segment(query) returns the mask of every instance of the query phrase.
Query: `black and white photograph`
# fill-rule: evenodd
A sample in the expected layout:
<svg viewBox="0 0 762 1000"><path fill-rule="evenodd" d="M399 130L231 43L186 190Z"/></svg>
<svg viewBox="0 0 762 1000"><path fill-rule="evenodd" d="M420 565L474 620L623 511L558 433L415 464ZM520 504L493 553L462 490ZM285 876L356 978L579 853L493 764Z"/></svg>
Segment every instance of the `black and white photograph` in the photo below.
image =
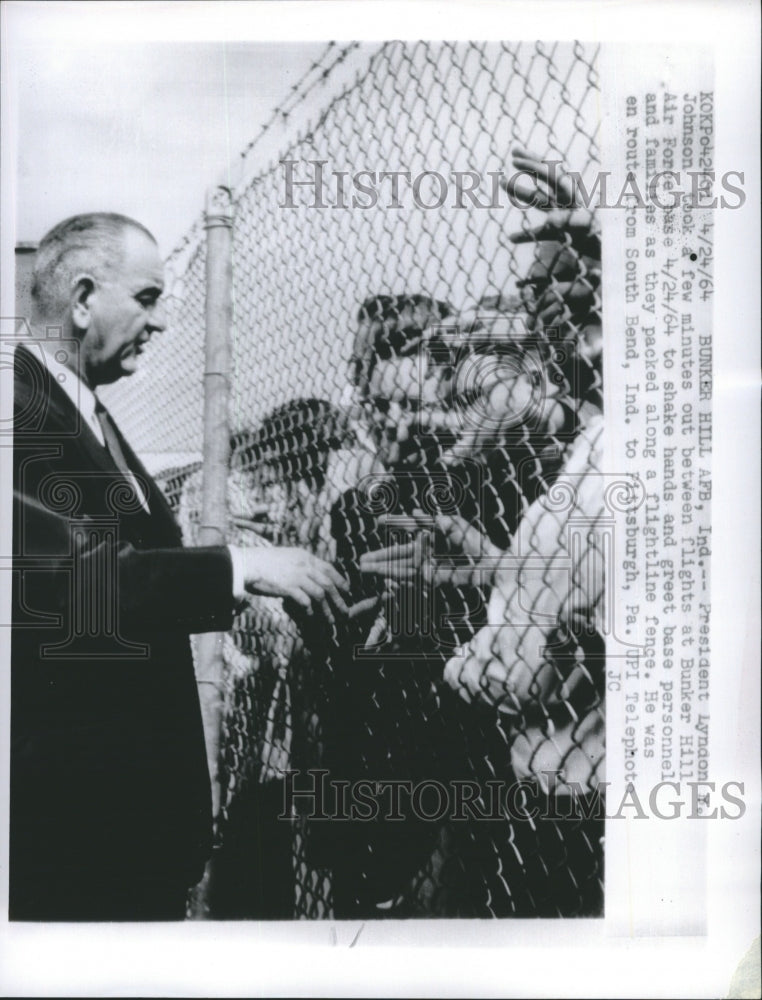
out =
<svg viewBox="0 0 762 1000"><path fill-rule="evenodd" d="M389 4L386 9L415 19L404 32L373 3L351 5L314 3L42 4L20 0L3 4L2 576L4 709L7 722L7 897L1 941L14 991L127 995L288 995L482 995L753 996L759 976L759 900L758 630L758 420L758 243L730 279L721 259L733 227L757 233L759 151L740 147L728 100L738 82L727 69L730 28L713 49L701 17L693 40L632 41L576 21L554 4L475 4L473 30L425 17L449 5ZM97 949L130 945L153 953L136 980ZM21 968L18 956L51 942L61 977ZM368 955L386 979L335 969L330 954ZM67 941L97 958L84 985L63 957ZM322 946L312 984L296 948ZM728 323L728 291L744 279L748 291ZM226 948L219 981L203 949ZM735 3L730 20L753 27L752 9ZM759 44L744 43L743 64L758 70ZM248 966L270 942L267 973ZM684 949L682 978L666 946Z"/></svg>

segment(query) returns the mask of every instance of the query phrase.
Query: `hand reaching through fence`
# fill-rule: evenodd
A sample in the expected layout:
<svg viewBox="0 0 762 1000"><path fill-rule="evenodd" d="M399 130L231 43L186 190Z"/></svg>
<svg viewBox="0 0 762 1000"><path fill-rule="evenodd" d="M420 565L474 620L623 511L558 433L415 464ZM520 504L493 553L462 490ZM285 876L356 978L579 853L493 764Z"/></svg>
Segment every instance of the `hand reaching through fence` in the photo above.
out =
<svg viewBox="0 0 762 1000"><path fill-rule="evenodd" d="M575 247L580 252L600 258L600 239L594 213L589 209L581 205L574 181L565 171L561 161L539 155L517 147L512 154L513 174L501 184L515 202L523 203L527 208L535 208L547 214L546 218L537 225L509 234L510 242L517 244L550 240L563 242Z"/></svg>
<svg viewBox="0 0 762 1000"><path fill-rule="evenodd" d="M445 679L467 701L480 700L509 713L521 713L530 703L543 704L552 696L556 687L567 679L560 676L547 650L552 632L561 624L572 626L582 614L586 620L598 613L603 594L603 549L594 529L602 511L603 500L600 470L602 417L578 437L562 475L553 487L554 495L562 499L562 509L556 511L546 495L537 500L525 514L502 565L498 568L489 607L489 623L445 666ZM584 523L584 548L572 559L580 539L572 539L571 531L579 531L578 523Z"/></svg>
<svg viewBox="0 0 762 1000"><path fill-rule="evenodd" d="M515 172L505 185L514 202L542 211L546 217L537 225L526 225L508 235L513 244L535 243L535 259L526 276L517 282L528 317L528 327L533 331L558 327L564 337L572 336L579 340L582 353L590 363L595 363L600 357L600 325L599 302L601 246L599 229L594 212L582 206L573 180L564 170L561 162L520 148L513 151L512 161Z"/></svg>
<svg viewBox="0 0 762 1000"><path fill-rule="evenodd" d="M563 169L561 160L545 158L522 147L515 147L512 152L512 163L514 170L510 181L506 181L506 189L511 188L515 196L526 203L547 210L551 208L574 208L577 203L574 185ZM518 184L518 177L523 174L529 176L531 185L529 189Z"/></svg>
<svg viewBox="0 0 762 1000"><path fill-rule="evenodd" d="M438 534L443 539L448 550L455 554L464 555L475 561L485 556L497 556L501 552L482 531L459 514L436 514L430 517L420 510L414 510L414 515L423 529L432 523Z"/></svg>
<svg viewBox="0 0 762 1000"><path fill-rule="evenodd" d="M309 614L319 607L327 620L332 623L336 611L341 615L347 615L349 610L342 596L348 593L348 584L332 565L301 549L295 548L263 548L249 549L234 547L234 559L240 559L245 587L249 593L277 597L288 598Z"/></svg>
<svg viewBox="0 0 762 1000"><path fill-rule="evenodd" d="M537 152L516 148L510 212L410 205L402 212L387 211L386 193L373 211L281 211L283 166L252 166L251 180L236 189L232 263L236 317L244 320L234 348L232 471L240 473L240 490L228 481L229 540L248 549L294 546L326 561L315 577L302 565L270 579L270 597L252 597L236 622L226 658L223 743L227 815L222 828L223 850L233 850L232 885L244 856L261 850L250 833L263 815L258 792L292 768L325 769L337 780L514 778L560 761L590 774L602 752L601 719L591 707L597 662L557 644L551 620L584 645L574 614L589 611L591 598L553 572L566 556L553 542L564 523L560 513L532 506L567 469L579 429L601 405L600 236L585 193L561 160L583 171L588 186L597 161L598 101L594 49L503 42L492 47L383 44L362 75L328 107L312 133L289 142L301 178L324 149L330 161L367 166L367 136L385 134L389 150L417 175L471 162L477 149L485 171L501 165L493 127L479 135L481 109L495 105L501 135L529 136ZM298 916L396 916L401 910L378 905L403 896L406 916L555 915L561 894L568 915L594 912L584 901L586 862L600 858L595 837L574 856L568 830L517 832L515 823L337 823L273 821L272 826L294 848L279 876ZM167 349L160 386L145 408L149 425L166 424L166 448L181 454L197 451L199 356L179 372L176 349ZM172 266L183 293L171 298L172 323L161 343L186 346L203 326L205 256L194 244ZM544 595L548 621L531 621L524 640L503 621L531 614L511 591L511 578ZM326 571L329 562L351 583L349 596ZM241 806L251 807L252 826L236 827ZM466 705L442 678L448 656L447 678L472 701ZM470 658L450 655L475 635ZM401 531L384 530L383 516L401 519Z"/></svg>
<svg viewBox="0 0 762 1000"><path fill-rule="evenodd" d="M259 536L274 541L278 536L281 526L279 522L272 517L271 504L264 503L252 505L245 515L241 514L231 513L230 520L231 526L236 529L253 532Z"/></svg>
<svg viewBox="0 0 762 1000"><path fill-rule="evenodd" d="M418 508L412 513L420 528L420 533L407 543L398 543L363 553L358 563L362 574L383 578L387 584L416 581L424 587L463 586L479 585L491 576L493 567L502 553L481 530L459 515L427 515Z"/></svg>

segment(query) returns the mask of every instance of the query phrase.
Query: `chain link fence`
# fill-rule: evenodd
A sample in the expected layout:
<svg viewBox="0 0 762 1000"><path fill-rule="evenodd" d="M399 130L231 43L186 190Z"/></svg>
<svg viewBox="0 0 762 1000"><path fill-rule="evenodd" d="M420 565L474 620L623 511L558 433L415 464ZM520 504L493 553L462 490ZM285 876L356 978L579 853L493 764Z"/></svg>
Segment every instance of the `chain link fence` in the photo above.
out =
<svg viewBox="0 0 762 1000"><path fill-rule="evenodd" d="M296 626L276 599L254 598L224 639L225 699L221 745L222 803L208 912L216 917L323 918L601 915L603 902L603 824L598 791L604 764L603 699L607 516L601 461L602 409L599 239L594 218L575 206L562 166L591 186L598 165L596 48L582 44L390 42L378 45L328 46L307 84L295 87L281 125L302 105L311 115L271 162L255 164L256 140L242 158L243 177L233 190L233 367L228 539L244 545L296 544L308 548L342 569L360 613L331 627ZM140 374L110 390L108 404L165 488L190 544L197 540L200 516L205 244L201 221L167 262L168 331L151 344ZM360 70L338 88L328 86L349 53ZM520 171L523 177L504 191L498 175ZM544 174L539 160L559 162L558 176Z"/></svg>

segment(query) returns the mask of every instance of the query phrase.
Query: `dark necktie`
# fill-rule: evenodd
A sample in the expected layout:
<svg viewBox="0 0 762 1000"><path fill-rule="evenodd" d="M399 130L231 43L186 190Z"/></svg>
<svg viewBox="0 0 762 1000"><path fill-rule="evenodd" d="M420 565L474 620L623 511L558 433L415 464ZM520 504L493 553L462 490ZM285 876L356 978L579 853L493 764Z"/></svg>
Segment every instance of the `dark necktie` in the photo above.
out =
<svg viewBox="0 0 762 1000"><path fill-rule="evenodd" d="M118 469L133 487L142 506L150 512L146 494L126 460L111 416L101 402L96 400L95 413L102 430L106 447Z"/></svg>

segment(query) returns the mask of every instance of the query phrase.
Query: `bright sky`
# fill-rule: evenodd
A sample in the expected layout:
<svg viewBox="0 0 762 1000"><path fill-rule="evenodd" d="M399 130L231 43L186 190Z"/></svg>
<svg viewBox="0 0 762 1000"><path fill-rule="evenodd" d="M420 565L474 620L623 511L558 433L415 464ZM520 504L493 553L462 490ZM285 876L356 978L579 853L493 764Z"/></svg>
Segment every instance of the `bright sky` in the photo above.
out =
<svg viewBox="0 0 762 1000"><path fill-rule="evenodd" d="M229 167L325 47L325 43L141 42L84 44L45 37L38 20L17 18L18 40L12 53L18 159L16 241L37 241L56 221L83 210L114 210L136 217L154 232L165 255L176 245L203 208L206 187L225 178Z"/></svg>

